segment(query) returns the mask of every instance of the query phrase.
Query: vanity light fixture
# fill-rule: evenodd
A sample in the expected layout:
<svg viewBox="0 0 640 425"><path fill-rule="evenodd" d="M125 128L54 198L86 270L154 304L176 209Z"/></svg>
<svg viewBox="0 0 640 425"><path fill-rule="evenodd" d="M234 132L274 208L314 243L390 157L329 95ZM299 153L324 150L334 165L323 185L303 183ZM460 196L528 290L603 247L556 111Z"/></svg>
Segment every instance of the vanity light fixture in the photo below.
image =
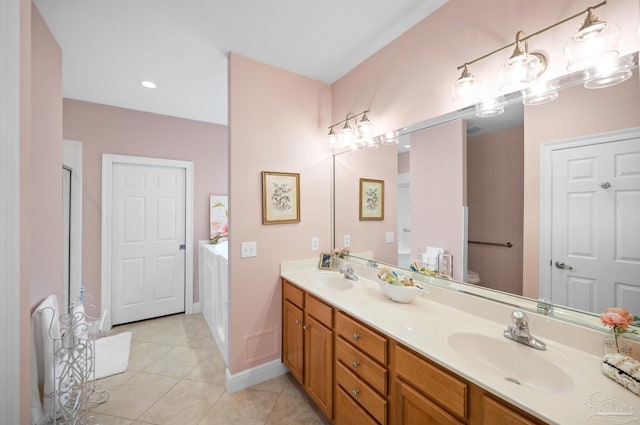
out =
<svg viewBox="0 0 640 425"><path fill-rule="evenodd" d="M548 61L545 55L539 52L529 53L527 36L522 30L516 33L514 52L501 68L499 77L500 81L500 91L504 93L508 93L525 89L538 80L538 79L546 70Z"/></svg>
<svg viewBox="0 0 640 425"><path fill-rule="evenodd" d="M476 103L476 116L493 116L500 113L500 105L499 94L482 93L479 83L469 70L470 65L504 50L513 47L513 52L499 72L499 87L501 93L521 92L523 96L523 103L529 105L545 103L558 97L557 89L549 86L542 78L547 67L548 59L542 52L528 52L528 40L533 37L587 13L585 19L580 28L565 45L564 53L568 60L568 71L584 71L585 87L590 88L606 87L623 81L630 77L632 73L627 65L618 61L617 45L621 33L618 27L604 21L600 21L593 10L607 4L607 0L604 1L528 35L522 31L518 31L514 42L456 67L463 72L453 85L452 98L457 101Z"/></svg>
<svg viewBox="0 0 640 425"><path fill-rule="evenodd" d="M371 146L374 139L369 138L369 134L371 127L371 122L367 115L368 109L357 114L349 113L346 115L345 119L333 124L329 126L328 140L330 147L350 147L354 149L358 149L365 146ZM334 128L342 124L344 124L338 134L335 132ZM350 125L352 120L355 127L355 129ZM360 120L357 119L361 116Z"/></svg>

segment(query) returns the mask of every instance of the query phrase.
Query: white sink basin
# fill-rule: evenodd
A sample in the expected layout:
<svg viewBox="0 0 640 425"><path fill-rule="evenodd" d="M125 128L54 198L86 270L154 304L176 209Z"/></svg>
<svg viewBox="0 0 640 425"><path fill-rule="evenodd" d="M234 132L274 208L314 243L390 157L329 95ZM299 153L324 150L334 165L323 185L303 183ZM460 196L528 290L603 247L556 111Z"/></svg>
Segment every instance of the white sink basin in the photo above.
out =
<svg viewBox="0 0 640 425"><path fill-rule="evenodd" d="M466 329L452 329L446 333L446 344L456 355L468 362L481 373L490 374L517 385L549 393L564 393L571 392L574 387L574 381L566 371L572 367L572 358L557 350L549 349L541 351L517 342L504 338L500 329L479 325L471 325Z"/></svg>
<svg viewBox="0 0 640 425"><path fill-rule="evenodd" d="M337 272L327 271L319 271L308 274L309 279L308 281L310 285L322 289L327 289L337 291L344 291L353 288L353 281L347 279L341 274Z"/></svg>

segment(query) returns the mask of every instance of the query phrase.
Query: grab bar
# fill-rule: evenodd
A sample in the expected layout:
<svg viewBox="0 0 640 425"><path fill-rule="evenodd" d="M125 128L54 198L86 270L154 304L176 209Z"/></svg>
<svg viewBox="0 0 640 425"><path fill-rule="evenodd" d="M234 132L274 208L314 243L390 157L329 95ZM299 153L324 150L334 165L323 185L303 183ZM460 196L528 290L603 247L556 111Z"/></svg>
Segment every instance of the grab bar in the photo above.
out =
<svg viewBox="0 0 640 425"><path fill-rule="evenodd" d="M469 240L468 243L486 245L497 246L510 248L514 246L513 245L511 242L501 243L491 242L477 241L473 241Z"/></svg>

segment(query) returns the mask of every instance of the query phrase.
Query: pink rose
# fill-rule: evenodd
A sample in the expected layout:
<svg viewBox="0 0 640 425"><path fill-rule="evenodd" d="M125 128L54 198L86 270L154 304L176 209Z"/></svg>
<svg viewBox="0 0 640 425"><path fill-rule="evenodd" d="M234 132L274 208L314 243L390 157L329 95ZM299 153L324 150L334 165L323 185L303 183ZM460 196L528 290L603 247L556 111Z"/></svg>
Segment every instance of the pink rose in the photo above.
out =
<svg viewBox="0 0 640 425"><path fill-rule="evenodd" d="M630 324L634 321L634 317L626 309L620 308L607 308L604 313L600 315L601 320L604 325L614 327L619 327L623 329L627 329Z"/></svg>

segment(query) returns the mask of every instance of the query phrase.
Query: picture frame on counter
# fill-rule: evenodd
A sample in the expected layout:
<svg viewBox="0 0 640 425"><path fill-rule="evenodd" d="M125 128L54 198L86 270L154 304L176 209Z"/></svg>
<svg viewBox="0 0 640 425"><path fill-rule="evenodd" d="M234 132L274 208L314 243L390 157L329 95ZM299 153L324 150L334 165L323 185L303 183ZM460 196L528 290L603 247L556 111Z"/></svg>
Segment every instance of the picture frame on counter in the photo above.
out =
<svg viewBox="0 0 640 425"><path fill-rule="evenodd" d="M334 255L331 253L324 253L324 252L320 254L319 265L318 263L318 268L324 270L332 270L334 267Z"/></svg>

